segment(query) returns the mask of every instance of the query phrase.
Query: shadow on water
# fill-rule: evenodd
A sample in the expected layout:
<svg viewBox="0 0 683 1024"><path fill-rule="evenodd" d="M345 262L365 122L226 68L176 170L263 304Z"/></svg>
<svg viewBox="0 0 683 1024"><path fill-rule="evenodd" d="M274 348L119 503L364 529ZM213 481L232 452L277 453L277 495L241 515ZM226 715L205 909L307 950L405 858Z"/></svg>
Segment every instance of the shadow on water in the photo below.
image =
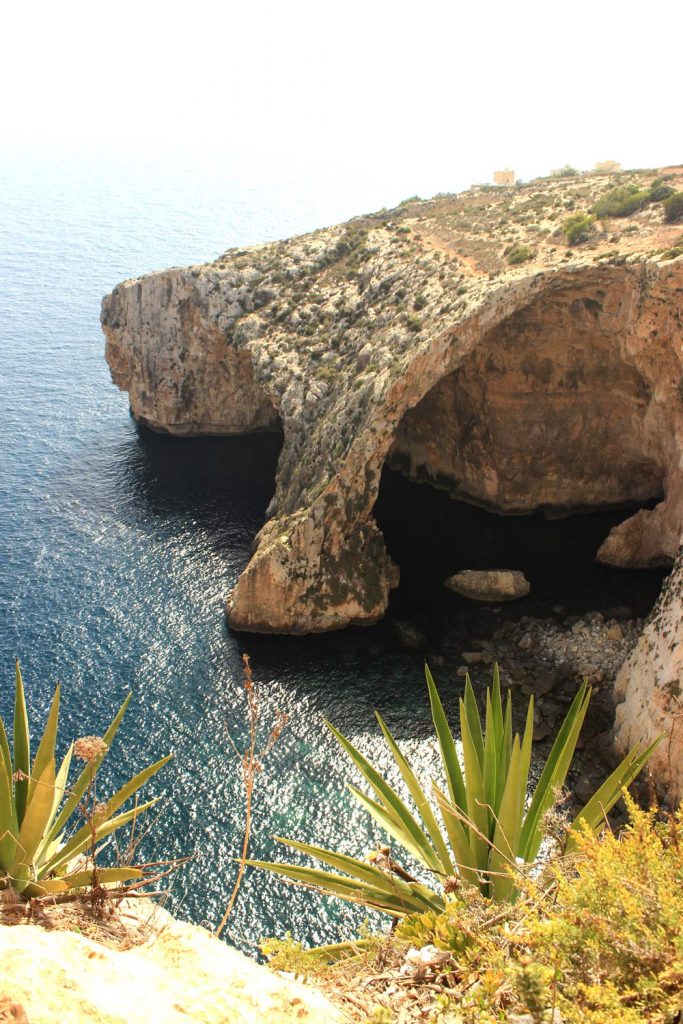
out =
<svg viewBox="0 0 683 1024"><path fill-rule="evenodd" d="M146 528L170 534L180 529L201 530L210 550L234 564L236 551L242 553L239 561L245 565L253 538L263 524L272 492L283 435L273 432L217 438L178 438L137 427L135 443L130 445L119 468L116 492L130 503L122 515L146 524ZM355 627L330 633L298 637L290 636L235 633L223 624L227 648L250 654L258 679L277 679L290 693L293 701L304 698L311 707L351 728L371 725L375 706L391 709L409 735L424 734L428 722L426 694L422 715L415 707L415 689L423 696L422 656L409 653L399 647L389 621L369 628Z"/></svg>
<svg viewBox="0 0 683 1024"><path fill-rule="evenodd" d="M392 708L409 732L415 723L410 704L423 689L422 668L424 653L402 650L394 626L396 619L413 621L427 638L427 656L446 642L468 650L473 640L490 635L504 621L530 615L542 617L575 614L627 605L637 617L647 614L659 593L665 570L617 570L597 565L594 554L613 526L633 512L622 508L551 520L539 513L527 516L501 516L453 499L443 491L413 482L385 467L374 512L389 551L401 569L401 586L392 594L387 619L375 626L302 637L233 633L224 625L225 642L235 653L249 652L260 676L276 678L295 695L303 696L324 713L353 724L367 722L374 706ZM177 438L140 428L119 464L116 485L118 514L147 523L149 528L170 534L180 529L192 532L200 529L209 549L242 569L254 536L263 523L271 496L283 436L275 432L223 438ZM445 577L462 568L514 568L523 570L531 583L531 595L522 600L497 606L468 601L443 588ZM455 682L455 664L442 673L445 682Z"/></svg>
<svg viewBox="0 0 683 1024"><path fill-rule="evenodd" d="M264 520L267 506L273 494L276 468L282 445L282 435L276 431L228 437L201 437L181 438L155 432L138 425L136 443L128 447L126 459L120 467L118 483L121 493L132 501L132 512L158 518L196 518L204 528L220 537L227 521L244 519L250 523Z"/></svg>

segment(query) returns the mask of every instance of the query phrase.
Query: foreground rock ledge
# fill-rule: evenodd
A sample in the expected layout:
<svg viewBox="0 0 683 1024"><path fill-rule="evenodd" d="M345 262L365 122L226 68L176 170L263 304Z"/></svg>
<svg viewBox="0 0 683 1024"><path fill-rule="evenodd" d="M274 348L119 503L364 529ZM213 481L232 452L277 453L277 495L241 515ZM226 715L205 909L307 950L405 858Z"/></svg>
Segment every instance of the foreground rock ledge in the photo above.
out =
<svg viewBox="0 0 683 1024"><path fill-rule="evenodd" d="M33 925L0 926L0 959L3 965L0 986L0 1020L46 1024L147 1024L185 1024L189 1021L206 1024L342 1024L344 1017L315 989L284 979L236 951L202 929L179 922L156 907L148 941L125 951L114 950L70 931L49 931Z"/></svg>
<svg viewBox="0 0 683 1024"><path fill-rule="evenodd" d="M255 540L253 554L229 598L228 617L233 629L303 634L380 620L398 576L372 514L384 461L410 475L494 510L519 513L544 508L554 514L611 505L656 503L655 509L638 511L613 531L597 554L604 563L625 567L671 564L679 548L683 526L683 421L682 390L683 259L675 253L682 226L663 224L661 206L652 205L624 220L598 223L588 244L568 250L558 229L568 210L588 209L596 197L616 183L649 187L655 172L547 180L518 188L468 193L416 203L283 242L230 251L209 265L164 271L121 284L103 301L102 320L112 378L128 395L135 418L155 429L183 435L281 429L283 444L268 520ZM526 246L527 261L511 267L505 255L513 244ZM667 168L672 186L683 190L682 168Z"/></svg>

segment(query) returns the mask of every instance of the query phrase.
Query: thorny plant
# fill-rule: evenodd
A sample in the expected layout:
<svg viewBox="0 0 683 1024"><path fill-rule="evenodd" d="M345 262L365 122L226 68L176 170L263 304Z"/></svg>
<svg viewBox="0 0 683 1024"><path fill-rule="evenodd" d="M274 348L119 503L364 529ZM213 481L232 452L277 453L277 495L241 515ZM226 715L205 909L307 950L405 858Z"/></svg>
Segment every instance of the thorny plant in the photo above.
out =
<svg viewBox="0 0 683 1024"><path fill-rule="evenodd" d="M278 740L288 721L288 716L282 712L277 712L275 721L272 725L262 748L257 751L259 721L260 715L257 696L249 655L243 654L243 684L247 702L247 712L249 739L246 750L240 751L228 731L228 740L241 765L243 782L245 790L245 824L242 848L236 879L223 917L216 931L217 937L221 934L233 909L242 881L246 865L251 830L253 794L256 778L263 770L263 762Z"/></svg>
<svg viewBox="0 0 683 1024"><path fill-rule="evenodd" d="M348 789L373 819L433 878L432 886L397 868L388 851L364 860L291 839L274 837L289 847L308 855L335 869L331 872L298 864L248 861L288 880L401 918L406 914L443 910L448 896L464 884L499 902L516 901L520 878L534 866L545 837L545 814L555 805L566 778L592 693L586 681L580 686L560 728L532 794L528 799L534 716L533 696L529 702L523 735L513 733L511 696L503 703L498 668L494 668L493 687L486 692L486 708L483 722L468 675L459 705L462 761L431 673L425 665L428 691L447 793L432 779L431 791L424 787L379 713L377 720L415 810L409 806L372 763L337 729L326 723L354 766L372 790L375 799L349 782ZM658 744L660 737L644 749L634 747L582 808L565 836L565 852L571 852L582 824L599 833L610 810L639 773Z"/></svg>

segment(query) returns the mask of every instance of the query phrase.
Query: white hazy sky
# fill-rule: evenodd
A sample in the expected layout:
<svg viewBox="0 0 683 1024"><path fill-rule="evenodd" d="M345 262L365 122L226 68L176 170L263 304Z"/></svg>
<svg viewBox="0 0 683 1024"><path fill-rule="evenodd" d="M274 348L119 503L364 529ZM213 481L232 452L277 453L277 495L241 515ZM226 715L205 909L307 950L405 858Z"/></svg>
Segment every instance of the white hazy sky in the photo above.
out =
<svg viewBox="0 0 683 1024"><path fill-rule="evenodd" d="M382 0L349 0L334 5L306 0L210 3L205 0L148 0L32 2L6 4L2 19L0 144L52 146L82 152L168 154L178 161L209 160L223 151L248 161L290 169L334 168L336 173L398 179L410 190L424 195L489 179L494 168L512 166L519 177L530 178L568 162L587 169L598 159L617 158L625 166L649 166L683 161L681 50L683 6L674 0L635 6L611 0L512 0L508 4L426 0L408 5Z"/></svg>

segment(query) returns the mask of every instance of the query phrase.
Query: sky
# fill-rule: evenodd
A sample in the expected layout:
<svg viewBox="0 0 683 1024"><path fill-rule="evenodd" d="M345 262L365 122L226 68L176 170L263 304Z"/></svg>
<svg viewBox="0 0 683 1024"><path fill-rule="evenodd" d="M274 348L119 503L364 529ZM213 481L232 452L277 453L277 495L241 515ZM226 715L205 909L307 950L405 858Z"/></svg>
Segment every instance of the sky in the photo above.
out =
<svg viewBox="0 0 683 1024"><path fill-rule="evenodd" d="M491 179L494 168L510 167L525 181L567 163L588 170L597 160L618 159L627 168L683 162L680 71L681 4L670 0L638 9L610 0L517 0L513 3L400 2L346 0L336 5L306 0L213 3L206 0L117 0L45 2L6 5L2 18L0 146L173 160L188 166L230 158L251 165L326 176L368 176L424 196Z"/></svg>

